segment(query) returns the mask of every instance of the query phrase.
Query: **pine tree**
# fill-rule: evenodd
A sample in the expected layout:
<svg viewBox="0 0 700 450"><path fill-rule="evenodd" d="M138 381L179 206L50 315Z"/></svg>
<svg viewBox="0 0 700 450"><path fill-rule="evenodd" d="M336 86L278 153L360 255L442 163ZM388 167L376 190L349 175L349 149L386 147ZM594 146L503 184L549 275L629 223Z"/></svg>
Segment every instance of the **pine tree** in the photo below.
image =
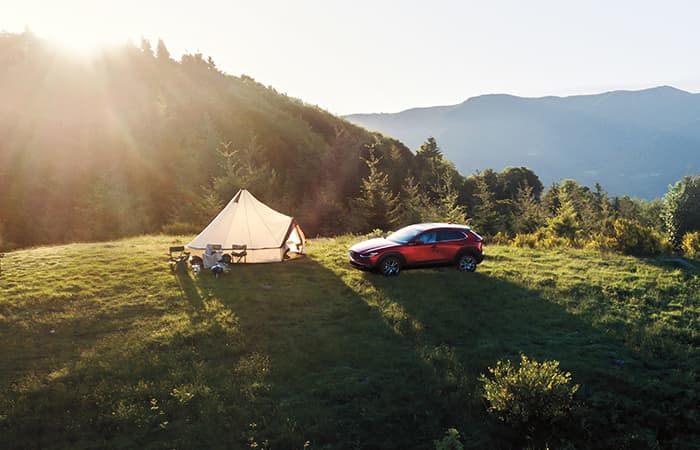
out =
<svg viewBox="0 0 700 450"><path fill-rule="evenodd" d="M496 208L497 208L495 197L495 193L491 190L483 175L478 175L475 177L476 185L475 195L476 199L473 215L472 213L472 222L476 228L477 232L486 235L495 235L500 229L501 221Z"/></svg>
<svg viewBox="0 0 700 450"><path fill-rule="evenodd" d="M456 223L463 224L467 222L467 217L466 208L459 203L459 193L453 187L453 183L450 173L443 175L443 180L436 205L435 211L437 216L433 219L442 222Z"/></svg>
<svg viewBox="0 0 700 450"><path fill-rule="evenodd" d="M422 144L416 153L416 155L418 158L430 161L431 160L435 161L444 159L441 150L436 141L434 137L431 136Z"/></svg>
<svg viewBox="0 0 700 450"><path fill-rule="evenodd" d="M140 47L143 54L150 57L154 57L152 46L149 40L144 37L141 37L141 43Z"/></svg>
<svg viewBox="0 0 700 450"><path fill-rule="evenodd" d="M567 238L571 244L580 233L582 229L578 219L574 203L570 200L564 201L559 209L558 214L548 220L548 228L555 236Z"/></svg>
<svg viewBox="0 0 700 450"><path fill-rule="evenodd" d="M561 206L560 195L560 191L559 184L553 182L549 189L545 193L542 198L542 205L544 208L547 215L551 217L556 215Z"/></svg>
<svg viewBox="0 0 700 450"><path fill-rule="evenodd" d="M353 203L356 217L361 218L363 223L358 223L358 228L368 230L377 229L390 230L399 222L400 214L400 205L398 196L391 192L389 185L389 176L378 167L381 159L377 158L372 147L369 153L369 158L363 159L370 172L368 176L362 180L360 197L356 198Z"/></svg>
<svg viewBox="0 0 700 450"><path fill-rule="evenodd" d="M420 186L413 176L406 178L402 187L400 222L406 224L423 222L427 215L427 199Z"/></svg>
<svg viewBox="0 0 700 450"><path fill-rule="evenodd" d="M156 53L156 57L160 60L170 60L171 58L170 53L167 48L163 40L162 39L158 39L158 41Z"/></svg>
<svg viewBox="0 0 700 450"><path fill-rule="evenodd" d="M516 193L513 204L513 209L512 228L515 233L532 233L545 223L543 207L537 201L535 197L533 188L527 184L524 184L519 187Z"/></svg>

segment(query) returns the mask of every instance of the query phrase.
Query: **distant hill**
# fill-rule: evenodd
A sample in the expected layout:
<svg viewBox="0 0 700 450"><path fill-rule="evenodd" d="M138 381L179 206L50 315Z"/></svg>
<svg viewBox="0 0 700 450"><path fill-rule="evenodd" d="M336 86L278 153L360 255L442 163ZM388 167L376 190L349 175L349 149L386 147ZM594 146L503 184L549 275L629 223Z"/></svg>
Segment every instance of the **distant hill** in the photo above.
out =
<svg viewBox="0 0 700 450"><path fill-rule="evenodd" d="M453 161L461 173L467 174L490 167L498 171L508 166L526 166L532 168L546 184L565 178L572 178L588 186L598 182L612 194L652 198L663 196L669 185L685 175L700 172L700 95L665 86L639 91L617 91L594 95L563 97L524 98L508 95L487 95L471 98L459 105L416 108L393 114L352 114L345 118L364 127L395 137L415 149L429 136L435 136L446 157Z"/></svg>

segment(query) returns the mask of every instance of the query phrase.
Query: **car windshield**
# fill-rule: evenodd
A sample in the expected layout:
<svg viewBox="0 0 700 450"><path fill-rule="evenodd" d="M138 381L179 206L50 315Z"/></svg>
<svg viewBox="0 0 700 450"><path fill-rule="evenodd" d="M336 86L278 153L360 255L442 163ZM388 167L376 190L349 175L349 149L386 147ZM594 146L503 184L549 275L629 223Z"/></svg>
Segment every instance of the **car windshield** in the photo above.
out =
<svg viewBox="0 0 700 450"><path fill-rule="evenodd" d="M408 226L397 231L386 237L386 239L394 242L403 244L407 243L411 240L422 231L422 230L414 226Z"/></svg>

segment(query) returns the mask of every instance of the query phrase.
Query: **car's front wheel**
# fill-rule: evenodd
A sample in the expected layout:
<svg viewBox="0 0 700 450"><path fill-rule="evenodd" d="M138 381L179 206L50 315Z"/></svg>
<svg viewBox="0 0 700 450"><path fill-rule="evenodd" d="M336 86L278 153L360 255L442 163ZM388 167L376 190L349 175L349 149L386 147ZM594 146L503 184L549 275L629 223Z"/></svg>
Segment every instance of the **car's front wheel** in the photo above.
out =
<svg viewBox="0 0 700 450"><path fill-rule="evenodd" d="M459 271L466 272L475 272L477 265L477 260L473 255L469 254L465 254L458 257L457 267Z"/></svg>
<svg viewBox="0 0 700 450"><path fill-rule="evenodd" d="M401 268L401 262L399 258L395 256L388 256L383 259L380 263L379 268L380 272L385 276L395 276L399 275Z"/></svg>

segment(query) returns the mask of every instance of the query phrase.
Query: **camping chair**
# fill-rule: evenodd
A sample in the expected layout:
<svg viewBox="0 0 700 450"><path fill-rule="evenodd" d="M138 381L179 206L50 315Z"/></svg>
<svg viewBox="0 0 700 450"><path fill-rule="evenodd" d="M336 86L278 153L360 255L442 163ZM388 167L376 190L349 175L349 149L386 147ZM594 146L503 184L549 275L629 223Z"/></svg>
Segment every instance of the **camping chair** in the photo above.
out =
<svg viewBox="0 0 700 450"><path fill-rule="evenodd" d="M232 244L231 249L232 250L231 255L233 259L232 262L246 262L247 250L247 244Z"/></svg>
<svg viewBox="0 0 700 450"><path fill-rule="evenodd" d="M187 261L190 253L185 251L185 246L174 246L169 248L169 256L170 268L173 273L185 273L187 270Z"/></svg>

